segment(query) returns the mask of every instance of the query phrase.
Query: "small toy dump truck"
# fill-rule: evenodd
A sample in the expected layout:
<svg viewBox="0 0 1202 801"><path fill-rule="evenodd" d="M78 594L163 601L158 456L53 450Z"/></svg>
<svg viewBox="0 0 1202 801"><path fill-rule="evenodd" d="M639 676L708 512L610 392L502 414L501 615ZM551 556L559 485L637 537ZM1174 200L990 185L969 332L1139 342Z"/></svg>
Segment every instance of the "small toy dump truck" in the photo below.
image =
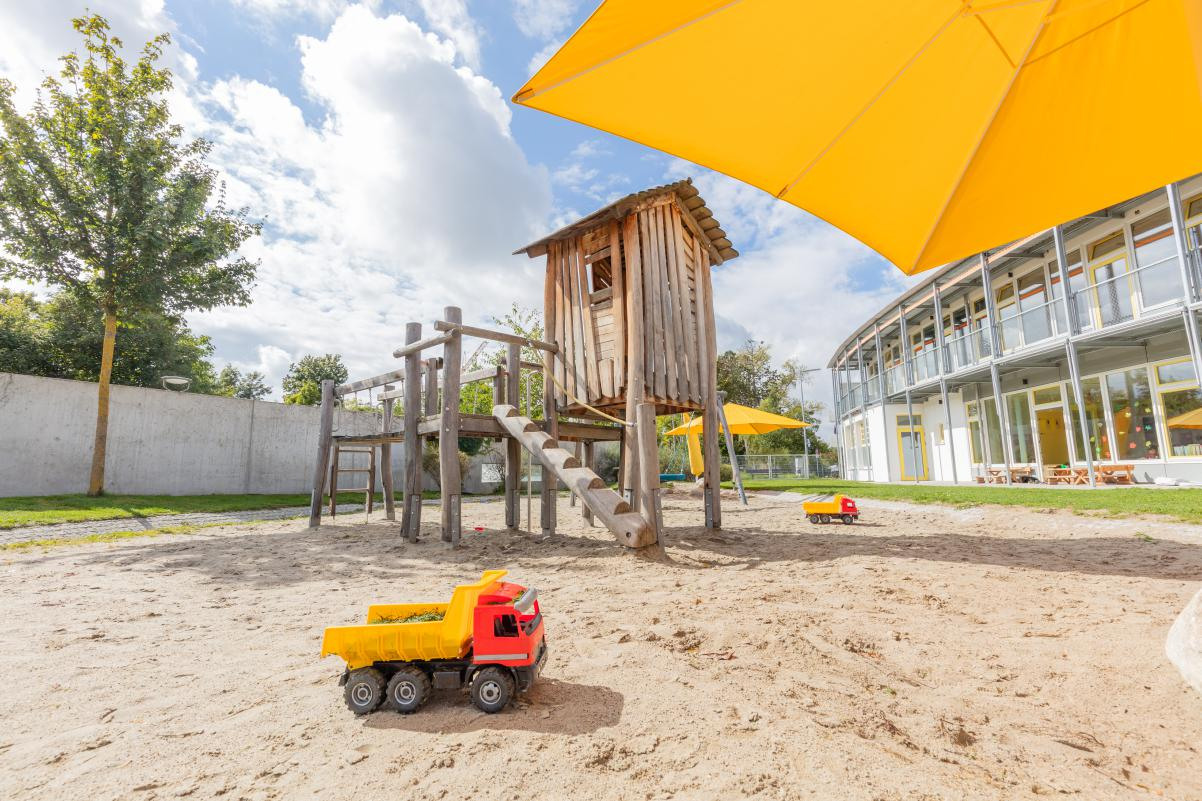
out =
<svg viewBox="0 0 1202 801"><path fill-rule="evenodd" d="M477 582L455 587L449 603L376 604L369 607L366 624L326 628L320 655L337 655L347 662L341 681L347 707L357 715L369 714L386 701L389 707L402 714L414 713L428 701L433 689L469 689L473 705L487 713L501 712L517 694L529 690L547 658L543 623L535 589L501 581L507 570L485 571Z"/></svg>
<svg viewBox="0 0 1202 801"><path fill-rule="evenodd" d="M840 519L844 524L851 525L858 519L859 513L855 501L841 494L836 494L832 499L824 501L811 501L803 503L803 511L811 524L830 523L835 519Z"/></svg>

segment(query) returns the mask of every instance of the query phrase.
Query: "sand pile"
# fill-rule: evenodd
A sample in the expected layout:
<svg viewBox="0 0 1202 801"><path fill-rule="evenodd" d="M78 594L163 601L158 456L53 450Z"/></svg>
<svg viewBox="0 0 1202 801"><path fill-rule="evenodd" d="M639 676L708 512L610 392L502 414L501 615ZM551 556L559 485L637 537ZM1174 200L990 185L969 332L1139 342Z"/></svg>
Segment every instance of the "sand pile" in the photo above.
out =
<svg viewBox="0 0 1202 801"><path fill-rule="evenodd" d="M296 521L7 555L0 584L6 722L0 734L0 797L66 799L238 798L447 799L1007 799L1043 796L1202 799L1202 702L1164 656L1167 629L1202 582L1202 538L1193 527L1014 510L959 510L864 503L862 524L817 527L802 521L800 505L762 494L746 508L727 502L724 532L703 531L699 502L681 494L666 498L667 561L632 557L563 502L556 537L504 533L500 504L466 504L464 549L449 552L431 527L417 546L401 542L392 524L346 519L312 532ZM338 659L317 660L322 628L360 621L369 602L444 601L453 585L497 566L539 590L550 650L544 677L517 707L495 717L479 713L459 693L443 692L416 716L380 712L359 720L342 707Z"/></svg>

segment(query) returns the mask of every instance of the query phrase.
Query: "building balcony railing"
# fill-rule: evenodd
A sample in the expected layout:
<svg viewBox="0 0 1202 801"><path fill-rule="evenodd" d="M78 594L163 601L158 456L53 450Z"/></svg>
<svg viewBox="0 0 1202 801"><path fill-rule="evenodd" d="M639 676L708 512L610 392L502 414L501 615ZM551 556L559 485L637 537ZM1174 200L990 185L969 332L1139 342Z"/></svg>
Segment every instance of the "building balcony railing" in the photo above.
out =
<svg viewBox="0 0 1202 801"><path fill-rule="evenodd" d="M1070 297L1079 332L1095 331L1129 322L1180 304L1186 294L1181 285L1181 275L1177 259L1173 256L1093 283L1072 293Z"/></svg>
<svg viewBox="0 0 1202 801"><path fill-rule="evenodd" d="M992 349L989 327L987 325L973 330L964 330L959 334L945 340L945 347L947 351L949 372L954 372L979 363L989 357Z"/></svg>
<svg viewBox="0 0 1202 801"><path fill-rule="evenodd" d="M913 354L910 359L913 370L914 380L916 384L938 376L940 371L939 349L937 345L928 345L923 350Z"/></svg>
<svg viewBox="0 0 1202 801"><path fill-rule="evenodd" d="M1004 355L1058 336L1063 325L1062 303L1056 298L1004 316L999 323L998 330L1001 350Z"/></svg>
<svg viewBox="0 0 1202 801"><path fill-rule="evenodd" d="M890 395L903 391L908 384L905 377L905 364L899 364L886 369L885 378L886 390Z"/></svg>

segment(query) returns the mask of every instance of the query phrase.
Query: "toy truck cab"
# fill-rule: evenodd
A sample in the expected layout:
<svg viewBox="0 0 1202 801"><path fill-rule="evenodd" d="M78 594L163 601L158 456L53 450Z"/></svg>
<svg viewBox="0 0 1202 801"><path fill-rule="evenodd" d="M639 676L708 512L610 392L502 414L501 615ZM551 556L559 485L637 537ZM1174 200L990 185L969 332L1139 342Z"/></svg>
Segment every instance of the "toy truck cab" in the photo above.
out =
<svg viewBox="0 0 1202 801"><path fill-rule="evenodd" d="M472 701L482 712L500 712L517 694L529 690L546 660L543 621L535 589L500 580L506 571L486 571L479 581L454 588L450 603L375 604L369 607L366 624L327 628L323 637L322 656L332 654L344 658L347 668L342 677L345 703L357 715L367 714L385 702L400 713L414 713L428 701L433 689L469 688Z"/></svg>

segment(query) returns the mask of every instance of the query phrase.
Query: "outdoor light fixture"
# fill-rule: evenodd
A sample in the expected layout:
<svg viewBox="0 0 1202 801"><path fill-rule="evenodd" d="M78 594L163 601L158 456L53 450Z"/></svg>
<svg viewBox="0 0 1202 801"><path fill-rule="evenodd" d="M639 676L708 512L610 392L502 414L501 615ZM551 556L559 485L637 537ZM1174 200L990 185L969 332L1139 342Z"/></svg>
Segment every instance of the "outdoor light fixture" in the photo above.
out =
<svg viewBox="0 0 1202 801"><path fill-rule="evenodd" d="M186 377L170 375L161 376L161 384L164 389L173 391L184 392L190 388L191 379Z"/></svg>

